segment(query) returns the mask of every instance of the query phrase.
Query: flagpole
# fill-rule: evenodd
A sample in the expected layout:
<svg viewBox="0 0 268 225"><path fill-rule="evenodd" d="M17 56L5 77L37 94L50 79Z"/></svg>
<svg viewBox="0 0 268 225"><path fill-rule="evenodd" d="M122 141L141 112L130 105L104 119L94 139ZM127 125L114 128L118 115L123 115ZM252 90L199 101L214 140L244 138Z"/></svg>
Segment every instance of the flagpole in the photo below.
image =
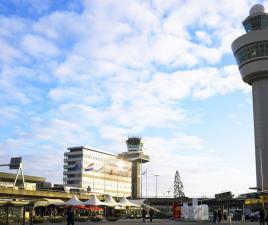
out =
<svg viewBox="0 0 268 225"><path fill-rule="evenodd" d="M105 195L105 190L106 186L105 188L106 184L105 179L105 175L106 169L105 168L106 168L104 163L104 172L103 175L104 173L103 179L104 177L104 193Z"/></svg>
<svg viewBox="0 0 268 225"><path fill-rule="evenodd" d="M94 179L95 181L95 173L93 169L93 189L95 193Z"/></svg>
<svg viewBox="0 0 268 225"><path fill-rule="evenodd" d="M147 167L146 169L146 200L148 196L147 193Z"/></svg>
<svg viewBox="0 0 268 225"><path fill-rule="evenodd" d="M142 197L142 175L143 177L142 172L142 159L141 162L140 166L141 170L140 174L141 184L141 199Z"/></svg>

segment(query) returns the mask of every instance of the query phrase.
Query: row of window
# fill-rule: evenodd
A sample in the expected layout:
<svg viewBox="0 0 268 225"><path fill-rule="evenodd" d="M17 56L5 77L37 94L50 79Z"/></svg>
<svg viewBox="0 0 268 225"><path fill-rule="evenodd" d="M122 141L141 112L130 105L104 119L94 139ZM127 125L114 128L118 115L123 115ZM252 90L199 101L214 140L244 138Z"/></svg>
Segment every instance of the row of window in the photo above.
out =
<svg viewBox="0 0 268 225"><path fill-rule="evenodd" d="M250 17L243 22L244 27L246 31L246 32L250 32L254 30L264 29L268 28L268 15L256 15L258 16Z"/></svg>
<svg viewBox="0 0 268 225"><path fill-rule="evenodd" d="M246 61L252 59L259 57L267 57L268 55L268 41L263 41L261 42L253 43L245 46L239 49L235 54L235 56L237 63L239 66Z"/></svg>
<svg viewBox="0 0 268 225"><path fill-rule="evenodd" d="M85 154L82 156L86 159L91 159L96 161L100 161L106 164L106 165L115 166L117 167L119 161L121 164L121 161L123 165L126 166L129 164L124 164L126 163L122 160L121 160L114 158L105 158L94 156L89 155Z"/></svg>
<svg viewBox="0 0 268 225"><path fill-rule="evenodd" d="M111 162L115 159L109 159L105 158L105 159L101 157L93 156L85 154L84 153L84 158L86 158L95 160L100 161Z"/></svg>
<svg viewBox="0 0 268 225"><path fill-rule="evenodd" d="M81 174L69 174L68 173L67 178L81 178Z"/></svg>
<svg viewBox="0 0 268 225"><path fill-rule="evenodd" d="M67 183L68 184L74 184L79 185L81 183L77 181L72 181L68 180Z"/></svg>
<svg viewBox="0 0 268 225"><path fill-rule="evenodd" d="M94 185L95 189L97 187L103 187L104 185L104 183L99 181L83 181L82 184L85 185L93 187ZM116 188L117 188L117 183L105 183L105 187ZM119 182L118 184L118 188L121 189L130 189L130 185L125 185L127 184L121 185Z"/></svg>

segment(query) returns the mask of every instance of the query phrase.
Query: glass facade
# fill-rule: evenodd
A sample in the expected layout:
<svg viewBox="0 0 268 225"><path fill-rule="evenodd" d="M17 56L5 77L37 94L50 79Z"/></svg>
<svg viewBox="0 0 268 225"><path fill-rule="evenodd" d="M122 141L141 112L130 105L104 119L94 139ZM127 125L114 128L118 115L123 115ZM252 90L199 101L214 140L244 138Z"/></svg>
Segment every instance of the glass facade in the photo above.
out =
<svg viewBox="0 0 268 225"><path fill-rule="evenodd" d="M268 15L256 15L258 16L248 17L243 23L243 25L247 33L252 31L254 30L267 29L268 27Z"/></svg>
<svg viewBox="0 0 268 225"><path fill-rule="evenodd" d="M241 48L235 53L235 57L236 61L239 66L248 60L251 60L255 58L264 57L268 57L268 41L262 41L264 42L259 42L250 44L245 46Z"/></svg>

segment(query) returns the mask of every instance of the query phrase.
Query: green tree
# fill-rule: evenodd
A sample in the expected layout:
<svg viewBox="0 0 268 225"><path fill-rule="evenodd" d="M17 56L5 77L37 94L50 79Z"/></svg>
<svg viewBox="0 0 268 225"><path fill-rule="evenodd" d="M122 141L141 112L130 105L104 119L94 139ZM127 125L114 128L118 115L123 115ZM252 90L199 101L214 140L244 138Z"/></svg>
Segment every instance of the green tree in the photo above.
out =
<svg viewBox="0 0 268 225"><path fill-rule="evenodd" d="M181 180L180 174L179 174L178 170L176 170L174 180L174 197L178 197L180 198L185 197L183 184Z"/></svg>

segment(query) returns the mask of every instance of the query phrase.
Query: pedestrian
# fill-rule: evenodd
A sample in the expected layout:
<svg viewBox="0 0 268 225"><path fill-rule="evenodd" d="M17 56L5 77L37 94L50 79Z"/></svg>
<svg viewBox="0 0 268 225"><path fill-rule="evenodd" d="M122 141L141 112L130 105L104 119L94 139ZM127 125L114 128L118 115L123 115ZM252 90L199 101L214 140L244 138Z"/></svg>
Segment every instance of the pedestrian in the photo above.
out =
<svg viewBox="0 0 268 225"><path fill-rule="evenodd" d="M151 223L153 218L154 212L154 210L152 209L149 210L150 221Z"/></svg>
<svg viewBox="0 0 268 225"><path fill-rule="evenodd" d="M74 225L74 212L72 208L70 206L67 210L66 214L67 224L68 225Z"/></svg>
<svg viewBox="0 0 268 225"><path fill-rule="evenodd" d="M144 209L146 208L143 208L141 214L142 212L142 219L145 224L145 222L147 211Z"/></svg>
<svg viewBox="0 0 268 225"><path fill-rule="evenodd" d="M261 210L259 214L259 219L260 225L264 225L265 221L265 215L263 210Z"/></svg>
<svg viewBox="0 0 268 225"><path fill-rule="evenodd" d="M218 210L218 215L217 213L218 221L220 223L222 219L222 215L221 210Z"/></svg>
<svg viewBox="0 0 268 225"><path fill-rule="evenodd" d="M216 209L213 214L213 222L216 223L217 223L218 219L218 214Z"/></svg>

